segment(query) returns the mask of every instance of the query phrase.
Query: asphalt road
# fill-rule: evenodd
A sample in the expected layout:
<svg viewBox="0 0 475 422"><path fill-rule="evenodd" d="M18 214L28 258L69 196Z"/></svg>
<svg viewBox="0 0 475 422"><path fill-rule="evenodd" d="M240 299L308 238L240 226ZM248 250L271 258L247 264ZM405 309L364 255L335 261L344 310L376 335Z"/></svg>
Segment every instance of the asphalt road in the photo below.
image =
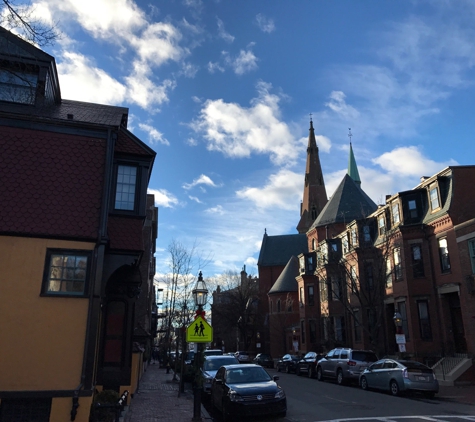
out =
<svg viewBox="0 0 475 422"><path fill-rule="evenodd" d="M286 392L288 409L286 418L259 418L251 419L255 422L268 421L291 422L338 421L348 421L355 420L360 422L371 421L397 422L436 421L448 421L452 422L467 421L475 421L475 406L445 401L436 398L432 400L418 395L396 397L380 392L364 391L355 385L340 386L330 380L322 382L293 374L278 373L274 370L268 370L270 375L278 375L280 378L278 382ZM220 415L207 403L206 407L214 421L221 422Z"/></svg>

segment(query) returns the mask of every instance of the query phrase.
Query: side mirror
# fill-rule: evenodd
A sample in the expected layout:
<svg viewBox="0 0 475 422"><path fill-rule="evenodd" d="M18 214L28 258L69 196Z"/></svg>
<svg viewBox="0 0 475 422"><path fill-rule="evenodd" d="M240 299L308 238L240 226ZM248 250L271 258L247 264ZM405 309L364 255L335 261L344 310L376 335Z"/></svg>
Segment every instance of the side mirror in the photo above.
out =
<svg viewBox="0 0 475 422"><path fill-rule="evenodd" d="M273 377L273 381L275 381L275 382L279 380L279 376L274 375Z"/></svg>

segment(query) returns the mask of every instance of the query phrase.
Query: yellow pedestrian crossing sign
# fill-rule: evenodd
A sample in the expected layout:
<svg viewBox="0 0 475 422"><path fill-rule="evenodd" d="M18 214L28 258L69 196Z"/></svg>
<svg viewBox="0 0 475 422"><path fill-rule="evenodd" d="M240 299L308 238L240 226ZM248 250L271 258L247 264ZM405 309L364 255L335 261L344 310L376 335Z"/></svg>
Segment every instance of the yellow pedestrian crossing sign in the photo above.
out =
<svg viewBox="0 0 475 422"><path fill-rule="evenodd" d="M198 343L202 342L205 343L213 341L213 331L212 327L205 319L199 316L187 327L186 334L186 342L194 342Z"/></svg>

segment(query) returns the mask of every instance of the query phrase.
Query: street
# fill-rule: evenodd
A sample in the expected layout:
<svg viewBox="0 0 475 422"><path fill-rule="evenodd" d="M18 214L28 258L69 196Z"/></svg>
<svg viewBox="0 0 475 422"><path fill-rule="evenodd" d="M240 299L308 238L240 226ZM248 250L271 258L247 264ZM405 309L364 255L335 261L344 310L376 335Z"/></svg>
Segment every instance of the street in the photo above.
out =
<svg viewBox="0 0 475 422"><path fill-rule="evenodd" d="M346 420L371 421L416 421L429 420L436 421L449 420L455 422L463 420L475 421L475 406L467 405L437 398L431 400L419 395L411 395L396 397L381 392L365 391L355 385L340 386L331 381L322 382L293 374L279 373L275 370L267 369L270 375L278 375L280 378L278 382L286 392L288 409L286 418L255 418L255 422L274 420L283 422L340 421ZM211 408L210 402L206 402L205 406L213 420L220 422L221 418L217 411Z"/></svg>

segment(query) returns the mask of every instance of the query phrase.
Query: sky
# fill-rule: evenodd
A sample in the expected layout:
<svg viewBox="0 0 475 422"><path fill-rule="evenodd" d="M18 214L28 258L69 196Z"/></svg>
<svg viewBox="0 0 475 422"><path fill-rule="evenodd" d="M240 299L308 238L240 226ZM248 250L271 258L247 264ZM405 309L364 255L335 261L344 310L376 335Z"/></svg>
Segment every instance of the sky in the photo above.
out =
<svg viewBox="0 0 475 422"><path fill-rule="evenodd" d="M34 0L35 14L56 24L62 38L44 50L56 58L62 98L129 107L129 130L157 152L149 187L159 209L157 249L157 278L169 270L168 246L174 239L209 260L201 269L205 278L228 271L240 271L245 264L248 274L257 276L257 261L264 232L270 235L297 234L303 188L309 123L312 117L328 196L332 195L347 170L351 127L351 141L364 191L379 205L387 195L414 188L423 176L431 176L449 165L474 165L475 55L475 2L471 0L311 0L156 0L152 2L137 0Z"/></svg>

